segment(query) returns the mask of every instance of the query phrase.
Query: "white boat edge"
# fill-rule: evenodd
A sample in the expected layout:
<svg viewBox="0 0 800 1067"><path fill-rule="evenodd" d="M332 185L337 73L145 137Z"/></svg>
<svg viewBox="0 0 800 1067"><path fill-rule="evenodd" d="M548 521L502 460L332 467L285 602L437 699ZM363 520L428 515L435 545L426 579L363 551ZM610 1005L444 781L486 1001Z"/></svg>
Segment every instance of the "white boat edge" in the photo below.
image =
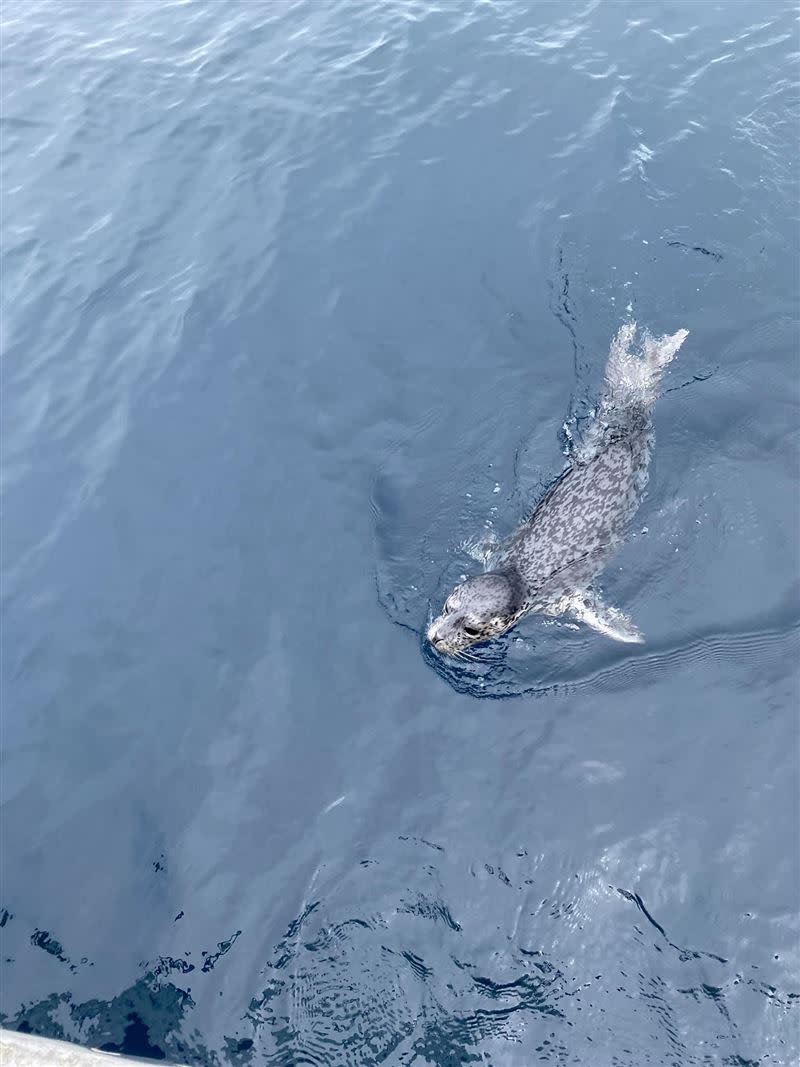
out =
<svg viewBox="0 0 800 1067"><path fill-rule="evenodd" d="M163 1061L127 1057L116 1053L90 1049L71 1043L0 1028L0 1067L110 1067L114 1065L159 1063L163 1067L186 1067L186 1065L168 1064Z"/></svg>

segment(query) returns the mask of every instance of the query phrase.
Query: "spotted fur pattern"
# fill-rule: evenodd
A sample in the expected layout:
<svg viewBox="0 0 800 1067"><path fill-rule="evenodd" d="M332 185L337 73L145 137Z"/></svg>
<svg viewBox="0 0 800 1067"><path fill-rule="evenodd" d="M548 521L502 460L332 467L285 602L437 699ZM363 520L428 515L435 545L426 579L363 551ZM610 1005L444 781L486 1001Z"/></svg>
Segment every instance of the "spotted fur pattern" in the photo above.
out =
<svg viewBox="0 0 800 1067"><path fill-rule="evenodd" d="M537 507L530 519L513 535L498 559L498 570L514 570L519 575L526 590L526 610L543 610L546 605L577 588L585 588L621 543L626 525L637 507L647 480L647 467L650 449L649 432L638 431L628 434L618 434L589 462L568 467Z"/></svg>

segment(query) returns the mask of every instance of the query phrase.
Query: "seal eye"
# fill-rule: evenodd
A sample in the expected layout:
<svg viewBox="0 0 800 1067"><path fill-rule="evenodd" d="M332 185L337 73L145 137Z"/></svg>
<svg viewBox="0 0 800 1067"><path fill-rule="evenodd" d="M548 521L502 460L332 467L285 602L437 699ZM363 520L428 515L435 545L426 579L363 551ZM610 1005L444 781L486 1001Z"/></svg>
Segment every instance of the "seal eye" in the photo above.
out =
<svg viewBox="0 0 800 1067"><path fill-rule="evenodd" d="M465 634L470 637L476 637L480 636L481 631L478 629L470 626L464 625L462 628Z"/></svg>

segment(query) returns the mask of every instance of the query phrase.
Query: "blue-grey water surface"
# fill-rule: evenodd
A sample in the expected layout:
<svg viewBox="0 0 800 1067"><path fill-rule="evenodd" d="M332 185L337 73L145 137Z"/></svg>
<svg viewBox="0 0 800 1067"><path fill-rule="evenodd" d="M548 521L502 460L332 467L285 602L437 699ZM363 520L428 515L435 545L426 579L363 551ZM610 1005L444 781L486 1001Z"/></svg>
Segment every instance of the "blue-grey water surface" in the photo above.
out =
<svg viewBox="0 0 800 1067"><path fill-rule="evenodd" d="M2 1025L135 1054L219 1067L464 1064L795 1064L800 1053L800 804L798 790L798 10L782 0L539 3L508 0L270 0L266 2L6 0L2 8L3 623ZM561 466L569 432L592 409L612 333L630 316L655 331L691 330L656 411L657 444L650 487L626 547L602 577L606 598L632 614L648 643L627 647L580 628L532 619L482 654L483 668L439 661L423 648L419 633L451 578L476 569L462 542L511 528Z"/></svg>

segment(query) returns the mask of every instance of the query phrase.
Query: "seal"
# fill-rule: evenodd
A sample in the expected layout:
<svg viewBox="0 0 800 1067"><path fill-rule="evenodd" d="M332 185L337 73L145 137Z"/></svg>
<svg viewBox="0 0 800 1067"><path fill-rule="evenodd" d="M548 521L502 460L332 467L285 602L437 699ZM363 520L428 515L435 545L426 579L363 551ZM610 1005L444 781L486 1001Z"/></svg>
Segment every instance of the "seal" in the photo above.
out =
<svg viewBox="0 0 800 1067"><path fill-rule="evenodd" d="M427 639L440 654L459 656L469 647L502 634L529 612L553 616L568 615L613 639L641 643L641 634L622 610L604 605L591 584L624 540L625 529L639 505L646 485L653 441L652 414L663 373L688 335L687 329L657 338L644 331L637 352L633 348L637 326L631 321L620 328L611 345L602 398L580 445L574 448L568 464L543 495L528 519L492 554L490 571L470 577L455 587L445 601L441 614L428 626Z"/></svg>

